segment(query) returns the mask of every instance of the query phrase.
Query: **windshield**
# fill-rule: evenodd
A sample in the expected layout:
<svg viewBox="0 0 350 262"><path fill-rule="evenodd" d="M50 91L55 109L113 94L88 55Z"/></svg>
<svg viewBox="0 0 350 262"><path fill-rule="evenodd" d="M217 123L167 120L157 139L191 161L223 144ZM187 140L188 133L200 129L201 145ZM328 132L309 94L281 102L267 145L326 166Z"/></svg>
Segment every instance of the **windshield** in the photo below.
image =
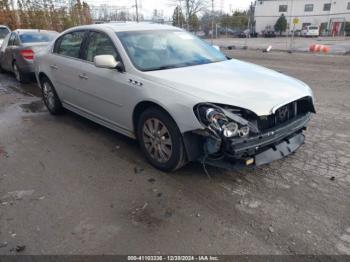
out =
<svg viewBox="0 0 350 262"><path fill-rule="evenodd" d="M45 42L49 42L53 40L55 38L56 34L52 33L43 33L35 32L37 33L31 32L30 33L26 33L20 34L20 36L19 37L22 43L30 43Z"/></svg>
<svg viewBox="0 0 350 262"><path fill-rule="evenodd" d="M119 32L117 34L135 67L143 71L148 71L159 70L204 64L217 62L227 60L227 58L219 51L205 42L191 34L182 31L174 30L158 30L156 31L141 31Z"/></svg>
<svg viewBox="0 0 350 262"><path fill-rule="evenodd" d="M1 39L5 38L10 31L6 28L0 28L0 39Z"/></svg>

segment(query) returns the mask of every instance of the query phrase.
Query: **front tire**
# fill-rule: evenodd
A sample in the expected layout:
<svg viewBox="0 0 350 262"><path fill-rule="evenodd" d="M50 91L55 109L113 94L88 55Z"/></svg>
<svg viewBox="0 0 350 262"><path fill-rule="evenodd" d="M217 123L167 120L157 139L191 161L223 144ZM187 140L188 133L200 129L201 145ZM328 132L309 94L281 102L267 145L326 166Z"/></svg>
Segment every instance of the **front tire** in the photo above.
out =
<svg viewBox="0 0 350 262"><path fill-rule="evenodd" d="M137 134L140 146L148 161L155 167L163 171L174 171L182 167L185 163L186 158L184 146L181 133L176 124L169 115L162 110L155 107L152 107L145 110L140 117L137 128Z"/></svg>
<svg viewBox="0 0 350 262"><path fill-rule="evenodd" d="M44 77L41 81L41 87L43 100L48 110L51 114L56 115L63 113L63 109L62 104L52 83L47 77Z"/></svg>

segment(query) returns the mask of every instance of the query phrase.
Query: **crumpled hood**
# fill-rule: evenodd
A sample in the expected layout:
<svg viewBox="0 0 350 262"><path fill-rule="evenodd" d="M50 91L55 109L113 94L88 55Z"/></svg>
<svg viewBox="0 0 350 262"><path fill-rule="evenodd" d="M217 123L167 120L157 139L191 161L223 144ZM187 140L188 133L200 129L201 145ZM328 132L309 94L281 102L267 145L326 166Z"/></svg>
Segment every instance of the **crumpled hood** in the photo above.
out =
<svg viewBox="0 0 350 262"><path fill-rule="evenodd" d="M306 96L313 96L311 89L305 84L298 80L269 69L249 63L240 61L235 59L225 61L216 63L164 70L154 71L145 73L146 78L148 76L154 81L165 84L167 86L201 99L203 102L207 102L223 104L241 107L252 111L258 115L268 115L272 113L275 108Z"/></svg>

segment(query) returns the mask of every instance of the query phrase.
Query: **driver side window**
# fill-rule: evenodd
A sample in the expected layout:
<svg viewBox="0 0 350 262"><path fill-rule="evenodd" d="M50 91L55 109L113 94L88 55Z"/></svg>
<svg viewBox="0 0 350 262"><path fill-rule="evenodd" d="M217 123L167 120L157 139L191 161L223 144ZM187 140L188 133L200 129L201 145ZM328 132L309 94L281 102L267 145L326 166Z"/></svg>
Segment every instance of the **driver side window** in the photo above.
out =
<svg viewBox="0 0 350 262"><path fill-rule="evenodd" d="M92 62L94 61L94 57L100 55L111 55L118 61L120 60L117 52L115 47L113 43L108 36L103 33L97 32L90 32L89 37L88 43L85 50L85 54L84 56L85 60Z"/></svg>

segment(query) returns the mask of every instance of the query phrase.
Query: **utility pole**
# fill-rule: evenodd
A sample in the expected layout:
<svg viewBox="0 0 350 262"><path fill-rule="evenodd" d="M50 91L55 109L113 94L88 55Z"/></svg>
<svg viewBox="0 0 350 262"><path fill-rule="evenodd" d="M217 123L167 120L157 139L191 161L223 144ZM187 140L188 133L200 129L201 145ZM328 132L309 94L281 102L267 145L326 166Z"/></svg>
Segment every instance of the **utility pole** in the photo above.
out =
<svg viewBox="0 0 350 262"><path fill-rule="evenodd" d="M289 30L289 34L291 30L290 29L291 29L291 25L293 20L293 14L294 0L291 0L291 5L290 16ZM294 30L293 33L294 35Z"/></svg>
<svg viewBox="0 0 350 262"><path fill-rule="evenodd" d="M248 30L248 33L245 38L245 48L248 48L248 38L250 38L251 32L250 28L251 12L251 5L248 12L248 22L247 26Z"/></svg>
<svg viewBox="0 0 350 262"><path fill-rule="evenodd" d="M328 36L331 35L331 30L332 32L331 27L331 14L333 7L333 5L332 0L330 0L331 7L329 11L328 17L327 30L328 30L327 34Z"/></svg>
<svg viewBox="0 0 350 262"><path fill-rule="evenodd" d="M212 17L212 22L211 20L212 24L211 27L212 27L211 42L212 46L213 44L214 30L214 0L212 0L212 11L211 9Z"/></svg>
<svg viewBox="0 0 350 262"><path fill-rule="evenodd" d="M291 30L291 25L293 22L293 30L290 41L290 52L292 52L294 39L295 29L295 25L293 15L293 10L294 0L291 0L291 8L289 28L289 34Z"/></svg>
<svg viewBox="0 0 350 262"><path fill-rule="evenodd" d="M182 4L182 0L180 0L178 6L177 4L178 8L177 13L177 18L178 24L180 28L183 28L182 20L182 18L180 22L180 13L182 16L183 17L182 9L183 5ZM181 9L181 14L180 12Z"/></svg>
<svg viewBox="0 0 350 262"><path fill-rule="evenodd" d="M136 19L137 23L139 22L138 7L138 4L137 0L135 0L136 15Z"/></svg>
<svg viewBox="0 0 350 262"><path fill-rule="evenodd" d="M190 27L189 29L189 25L190 21L189 22L190 18L189 7L189 1L191 0L185 0L186 2L186 6L187 20L186 25L187 23L186 27L187 25L187 31L189 31Z"/></svg>

